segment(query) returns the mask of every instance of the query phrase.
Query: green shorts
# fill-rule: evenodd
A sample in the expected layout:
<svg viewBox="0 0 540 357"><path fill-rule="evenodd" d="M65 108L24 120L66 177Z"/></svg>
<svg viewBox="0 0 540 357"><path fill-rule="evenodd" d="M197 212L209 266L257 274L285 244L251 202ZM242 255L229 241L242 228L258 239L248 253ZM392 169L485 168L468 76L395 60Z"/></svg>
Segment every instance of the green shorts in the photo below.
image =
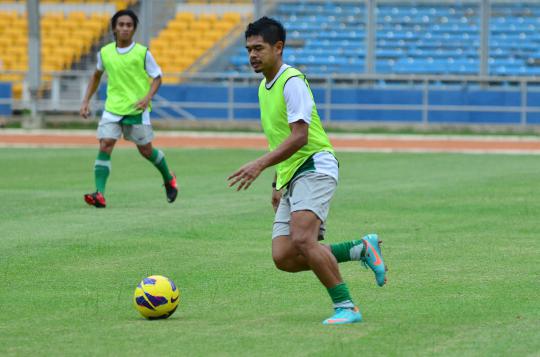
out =
<svg viewBox="0 0 540 357"><path fill-rule="evenodd" d="M324 239L325 225L330 206L330 202L333 196L337 186L336 180L332 177L328 175L311 171L307 171L296 177L288 186L280 201L275 217L273 226L272 239L281 236L290 236L290 221L292 212L306 210L313 212L318 217L321 222L319 233L319 240Z"/></svg>
<svg viewBox="0 0 540 357"><path fill-rule="evenodd" d="M97 139L113 139L118 140L123 135L125 139L133 142L137 145L144 145L150 143L154 137L152 126L147 124L142 124L126 125L119 122L106 122L100 122L97 132Z"/></svg>

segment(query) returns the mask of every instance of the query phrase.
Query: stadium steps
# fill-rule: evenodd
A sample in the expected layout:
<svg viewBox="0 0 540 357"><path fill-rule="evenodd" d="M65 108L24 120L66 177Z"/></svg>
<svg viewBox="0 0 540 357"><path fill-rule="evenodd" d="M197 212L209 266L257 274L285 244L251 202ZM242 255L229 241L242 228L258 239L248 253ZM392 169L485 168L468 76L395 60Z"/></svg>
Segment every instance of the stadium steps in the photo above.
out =
<svg viewBox="0 0 540 357"><path fill-rule="evenodd" d="M41 93L46 93L50 86L51 77L50 72L69 70L74 68L103 37L107 32L110 14L105 12L87 12L82 11L48 11L41 17L41 29L42 45L41 50L43 87ZM0 73L0 80L13 82L12 92L13 98L21 98L23 94L23 84L28 68L28 32L27 15L18 11L17 5L24 5L23 2L11 1L14 10L0 11L0 59L2 63L2 73ZM115 6L123 7L136 2L132 0L110 1ZM45 0L44 3L59 4L82 4L82 2ZM107 4L106 0L98 3Z"/></svg>
<svg viewBox="0 0 540 357"><path fill-rule="evenodd" d="M220 15L213 13L206 13L196 14L195 12L179 11L175 16L157 36L151 40L150 47L153 55L164 73L163 83L178 83L179 79L176 74L187 71L192 68L205 57L209 55L209 50L227 39L239 27L243 20L241 14L234 12L226 12Z"/></svg>

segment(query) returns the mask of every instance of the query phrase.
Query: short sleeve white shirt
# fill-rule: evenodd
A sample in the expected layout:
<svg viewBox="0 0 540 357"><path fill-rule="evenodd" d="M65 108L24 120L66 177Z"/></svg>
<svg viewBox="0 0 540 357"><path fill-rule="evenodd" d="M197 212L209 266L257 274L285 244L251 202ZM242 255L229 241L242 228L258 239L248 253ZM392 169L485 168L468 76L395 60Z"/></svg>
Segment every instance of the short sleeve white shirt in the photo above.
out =
<svg viewBox="0 0 540 357"><path fill-rule="evenodd" d="M298 77L291 77L286 83L284 87L284 96L287 108L288 123L293 123L302 120L309 124L311 121L311 115L314 103L312 99L306 84L302 78ZM286 64L283 64L274 79L265 85L268 89L273 85L279 76L290 66Z"/></svg>

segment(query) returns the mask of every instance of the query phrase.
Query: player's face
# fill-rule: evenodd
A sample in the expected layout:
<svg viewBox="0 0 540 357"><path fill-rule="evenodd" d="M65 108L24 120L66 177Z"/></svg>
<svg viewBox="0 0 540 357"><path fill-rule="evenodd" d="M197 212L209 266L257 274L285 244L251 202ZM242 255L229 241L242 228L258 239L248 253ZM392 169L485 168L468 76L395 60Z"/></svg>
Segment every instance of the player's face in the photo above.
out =
<svg viewBox="0 0 540 357"><path fill-rule="evenodd" d="M131 40L134 34L135 30L134 22L132 18L127 15L123 15L118 18L116 24L114 31L116 35L116 39L122 41L127 41Z"/></svg>
<svg viewBox="0 0 540 357"><path fill-rule="evenodd" d="M280 59L283 47L283 42L279 41L276 44L272 45L263 40L262 36L259 35L255 36L251 36L246 39L246 47L248 54L250 64L255 72L258 73L265 72L272 69Z"/></svg>

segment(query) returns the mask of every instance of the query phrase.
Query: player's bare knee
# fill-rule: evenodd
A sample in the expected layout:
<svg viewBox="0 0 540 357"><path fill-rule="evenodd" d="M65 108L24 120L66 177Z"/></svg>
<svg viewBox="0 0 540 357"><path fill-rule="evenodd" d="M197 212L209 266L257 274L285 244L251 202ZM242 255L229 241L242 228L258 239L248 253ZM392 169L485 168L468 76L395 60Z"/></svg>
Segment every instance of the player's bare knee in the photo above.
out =
<svg viewBox="0 0 540 357"><path fill-rule="evenodd" d="M292 273L300 271L297 267L295 263L292 258L286 257L273 257L274 265L275 263L276 268L282 271Z"/></svg>
<svg viewBox="0 0 540 357"><path fill-rule="evenodd" d="M148 159L151 157L152 153L152 147L150 146L144 145L146 146L137 146L138 150L141 155L147 159Z"/></svg>
<svg viewBox="0 0 540 357"><path fill-rule="evenodd" d="M99 145L100 143L100 151L105 152L109 154L111 154L115 144L115 140L109 140L101 139Z"/></svg>
<svg viewBox="0 0 540 357"><path fill-rule="evenodd" d="M290 254L288 252L284 252L278 251L280 252L273 251L272 254L272 258L275 265L277 269L287 272L293 272L297 271L293 269L294 263L291 258Z"/></svg>
<svg viewBox="0 0 540 357"><path fill-rule="evenodd" d="M308 235L304 234L292 234L291 236L291 240L295 248L300 252L305 255L307 255L305 253L312 247L314 242L313 241Z"/></svg>
<svg viewBox="0 0 540 357"><path fill-rule="evenodd" d="M274 259L274 263L277 269L278 269L282 271L289 272L289 265L288 265L286 260Z"/></svg>

